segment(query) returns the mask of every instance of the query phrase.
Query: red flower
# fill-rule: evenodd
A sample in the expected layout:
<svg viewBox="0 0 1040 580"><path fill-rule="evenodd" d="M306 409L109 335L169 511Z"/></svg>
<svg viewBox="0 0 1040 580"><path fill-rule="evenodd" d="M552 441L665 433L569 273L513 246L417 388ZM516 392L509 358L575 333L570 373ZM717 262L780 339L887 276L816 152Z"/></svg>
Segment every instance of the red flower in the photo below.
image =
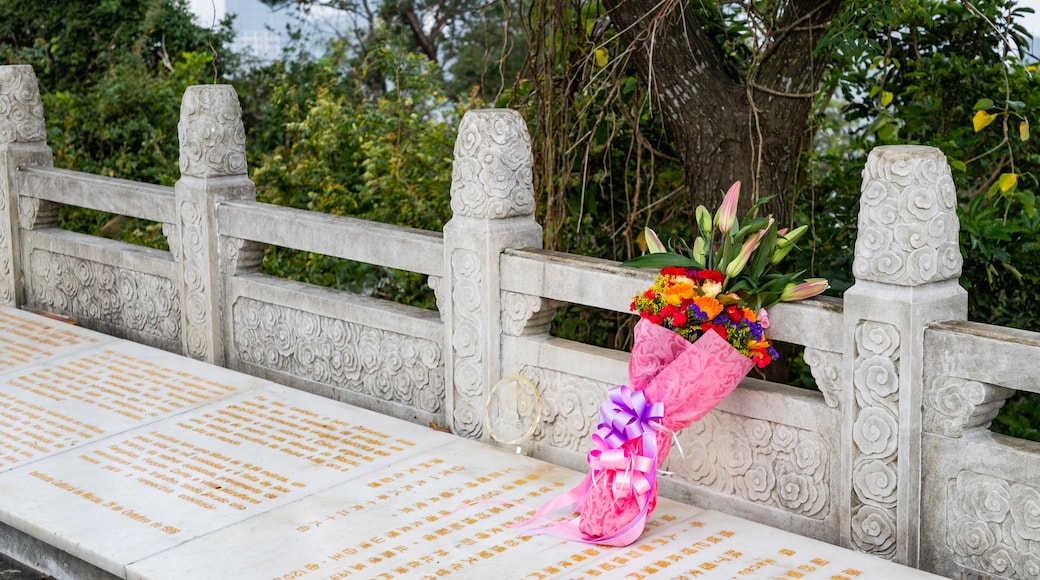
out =
<svg viewBox="0 0 1040 580"><path fill-rule="evenodd" d="M653 300L656 296L653 289L654 288L650 288L645 291L643 295L645 299Z"/></svg>
<svg viewBox="0 0 1040 580"><path fill-rule="evenodd" d="M697 282L701 283L705 281L711 281L720 283L724 282L725 278L723 274L715 270L708 270L706 269L697 271Z"/></svg>
<svg viewBox="0 0 1040 580"><path fill-rule="evenodd" d="M752 351L751 356L752 360L754 361L758 368L763 368L771 363L772 359L766 350L756 350Z"/></svg>
<svg viewBox="0 0 1040 580"><path fill-rule="evenodd" d="M684 268L675 266L676 267L668 267L661 270L661 276L686 276L688 271Z"/></svg>
<svg viewBox="0 0 1040 580"><path fill-rule="evenodd" d="M654 324L661 325L663 321L663 317L652 313L648 313L644 313L644 317Z"/></svg>
<svg viewBox="0 0 1040 580"><path fill-rule="evenodd" d="M725 312L730 319L734 322L740 322L744 317L743 312L741 308L735 305L731 305L725 308Z"/></svg>
<svg viewBox="0 0 1040 580"><path fill-rule="evenodd" d="M674 314L672 316L672 325L676 327L684 327L687 323L687 315L686 310L679 310Z"/></svg>
<svg viewBox="0 0 1040 580"><path fill-rule="evenodd" d="M701 330L705 332L712 331L716 332L720 336L725 340L728 340L728 331L726 327L721 325L717 325L711 322L706 322L701 324Z"/></svg>

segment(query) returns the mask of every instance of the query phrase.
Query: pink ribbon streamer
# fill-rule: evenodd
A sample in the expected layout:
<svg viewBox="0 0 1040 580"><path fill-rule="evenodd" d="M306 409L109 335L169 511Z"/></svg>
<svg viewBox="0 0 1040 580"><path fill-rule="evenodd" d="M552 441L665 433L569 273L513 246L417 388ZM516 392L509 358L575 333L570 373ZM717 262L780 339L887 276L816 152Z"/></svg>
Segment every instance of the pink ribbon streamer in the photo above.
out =
<svg viewBox="0 0 1040 580"><path fill-rule="evenodd" d="M633 496L641 509L648 500L648 492L652 490L651 478L647 475L653 473L656 466L653 458L636 454L626 449L595 449L590 452L587 459L590 466L595 472L614 472L612 488L616 497L620 498Z"/></svg>
<svg viewBox="0 0 1040 580"><path fill-rule="evenodd" d="M642 532L649 514L650 499L657 494L656 472L658 453L656 433L650 423L663 418L664 410L662 403L649 403L642 391L634 391L623 384L610 391L608 400L601 405L601 422L592 437L594 448L586 455L591 470L577 487L548 501L530 519L509 526L520 528L527 527L538 521L547 521L548 526L528 530L533 534L549 533L565 539L605 545L624 546L631 544ZM640 509L639 515L615 534L607 537L591 537L580 531L578 524L579 518L563 521L557 521L547 518L546 514L565 508L581 510L584 499L601 474L604 485L609 471L614 474L612 490L617 497L634 496ZM625 445L635 441L637 445Z"/></svg>

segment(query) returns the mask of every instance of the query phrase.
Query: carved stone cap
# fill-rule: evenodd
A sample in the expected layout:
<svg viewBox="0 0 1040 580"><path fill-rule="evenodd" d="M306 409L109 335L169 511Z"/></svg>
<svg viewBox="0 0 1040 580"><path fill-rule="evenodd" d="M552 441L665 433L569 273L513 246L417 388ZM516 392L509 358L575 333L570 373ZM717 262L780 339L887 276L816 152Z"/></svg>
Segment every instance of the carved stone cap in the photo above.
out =
<svg viewBox="0 0 1040 580"><path fill-rule="evenodd" d="M510 109L482 109L469 111L463 117L455 144L451 191L451 206L455 215L487 219L499 219L518 216L532 216L534 212L534 195L532 181L532 157L530 139L526 124L518 112Z"/></svg>
<svg viewBox="0 0 1040 580"><path fill-rule="evenodd" d="M28 65L8 65L0 67L0 143L37 143L46 141L46 133L43 107L38 85L33 68Z"/></svg>
<svg viewBox="0 0 1040 580"><path fill-rule="evenodd" d="M958 241L959 223L956 213L956 191L946 159L940 150L932 147L907 145L903 146L881 146L872 150L862 174L861 200L853 272L857 280L867 280L903 286L916 286L960 277L962 262Z"/></svg>
<svg viewBox="0 0 1040 580"><path fill-rule="evenodd" d="M245 149L245 132L241 120L242 114L237 94L231 85L196 85L187 88L183 96L178 131L180 146L179 164L182 175L201 177L247 175L247 165Z"/></svg>

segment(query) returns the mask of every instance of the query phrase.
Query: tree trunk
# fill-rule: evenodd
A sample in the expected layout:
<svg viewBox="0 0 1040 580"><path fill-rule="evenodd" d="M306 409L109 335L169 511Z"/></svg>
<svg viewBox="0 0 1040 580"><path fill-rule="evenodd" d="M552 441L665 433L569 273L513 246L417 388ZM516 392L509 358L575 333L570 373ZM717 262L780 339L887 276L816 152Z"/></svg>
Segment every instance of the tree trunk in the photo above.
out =
<svg viewBox="0 0 1040 580"><path fill-rule="evenodd" d="M819 40L841 4L841 0L789 0L782 2L776 27L757 51L746 78L737 78L724 66L718 49L699 22L692 8L683 0L603 0L609 16L625 44L633 48L634 63L648 86L686 170L685 178L693 203L715 209L732 181L742 181L742 212L762 196L775 195L767 210L783 222L787 220L787 192L792 183L800 154L809 144L807 124L815 93L819 88L826 61L814 51Z"/></svg>

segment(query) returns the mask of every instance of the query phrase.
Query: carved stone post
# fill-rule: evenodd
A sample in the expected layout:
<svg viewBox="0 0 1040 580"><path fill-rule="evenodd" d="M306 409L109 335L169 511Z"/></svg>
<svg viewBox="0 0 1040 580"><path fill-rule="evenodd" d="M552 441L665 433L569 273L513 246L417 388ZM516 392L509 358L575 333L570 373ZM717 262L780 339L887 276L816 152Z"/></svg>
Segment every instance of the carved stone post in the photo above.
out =
<svg viewBox="0 0 1040 580"><path fill-rule="evenodd" d="M873 149L864 170L857 240L853 270L857 282L844 295L846 365L853 383L843 404L845 432L843 436L843 496L849 502L842 506L843 541L853 548L913 566L918 563L921 500L920 485L923 378L923 338L925 325L934 321L966 318L967 294L958 284L962 263L958 242L955 188L946 159L938 149L921 146L886 146Z"/></svg>
<svg viewBox="0 0 1040 580"><path fill-rule="evenodd" d="M470 438L487 439L483 423L485 400L490 387L501 378L501 325L500 254L508 248L542 248L541 227L535 222L530 139L525 122L516 111L505 109L467 111L461 123L455 145L451 192L452 219L444 226L445 280L440 282L449 291L441 302L449 347L446 358L447 400L447 418L454 433Z"/></svg>
<svg viewBox="0 0 1040 580"><path fill-rule="evenodd" d="M245 147L245 134L241 119L241 109L236 92L230 85L200 85L187 88L183 96L178 131L180 142L180 177L175 186L175 192L178 222L174 231L168 231L170 249L181 266L182 336L184 355L216 364L223 364L224 355L221 334L223 272L229 269L222 264L233 258L223 255L230 249L219 245L215 213L217 205L226 200L255 200L255 186L248 177Z"/></svg>
<svg viewBox="0 0 1040 580"><path fill-rule="evenodd" d="M36 78L32 67L27 65L0 66L0 304L19 305L24 303L21 277L21 259L19 243L19 200L16 188L16 174L20 166L52 166L52 153L46 142L46 136L43 107Z"/></svg>

